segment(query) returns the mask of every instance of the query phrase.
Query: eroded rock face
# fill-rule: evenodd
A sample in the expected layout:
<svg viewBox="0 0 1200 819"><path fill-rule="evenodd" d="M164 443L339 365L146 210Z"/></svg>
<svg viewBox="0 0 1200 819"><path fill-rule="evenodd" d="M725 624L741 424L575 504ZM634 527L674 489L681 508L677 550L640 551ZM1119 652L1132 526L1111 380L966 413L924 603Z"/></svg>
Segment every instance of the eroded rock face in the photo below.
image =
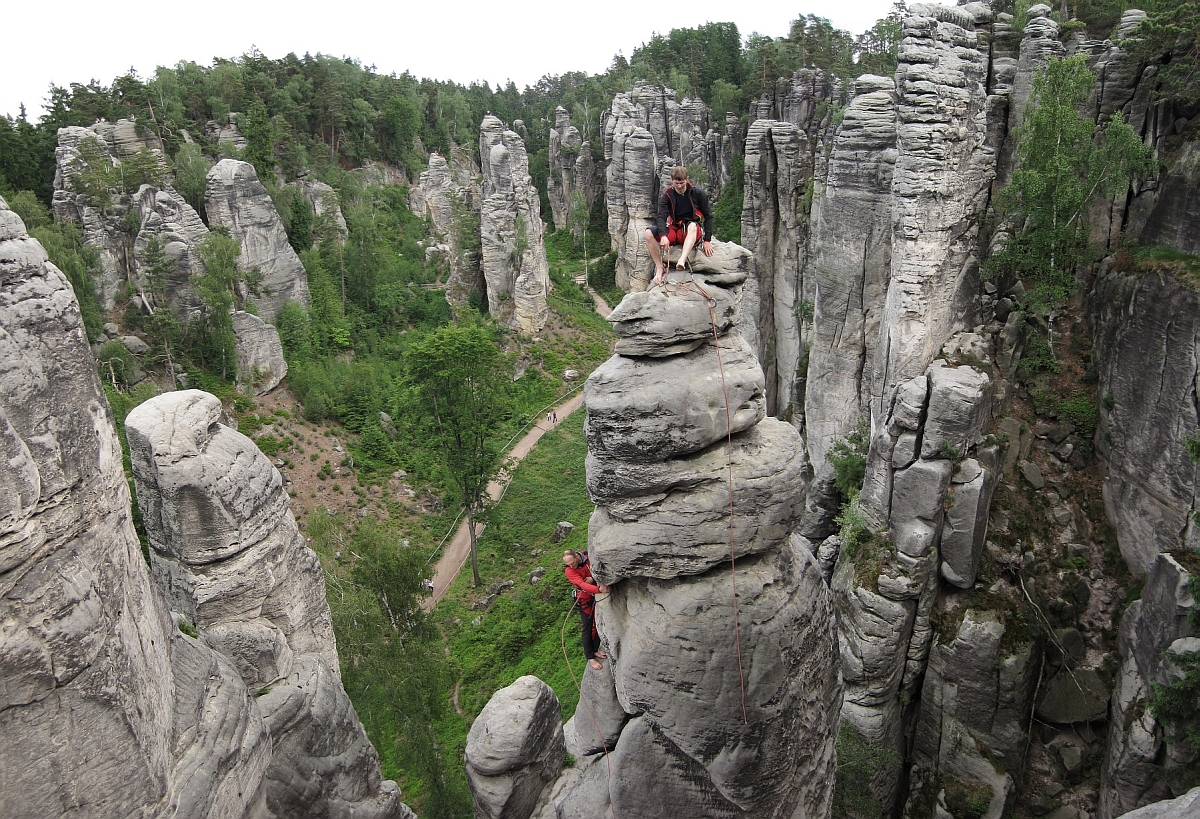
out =
<svg viewBox="0 0 1200 819"><path fill-rule="evenodd" d="M1147 570L1141 599L1132 603L1122 618L1118 643L1121 661L1110 703L1109 737L1102 772L1099 816L1109 819L1157 801L1182 796L1171 790L1172 776L1157 775L1156 768L1169 774L1174 769L1194 769L1196 761L1186 742L1175 741L1170 728L1158 722L1147 704L1154 684L1168 684L1181 678L1182 672L1172 659L1182 653L1200 650L1197 631L1188 618L1200 604L1187 589L1191 574L1170 553L1163 553L1154 558Z"/></svg>
<svg viewBox="0 0 1200 819"><path fill-rule="evenodd" d="M189 390L164 394L137 407L125 422L137 488L151 550L151 569L171 608L195 625L203 641L227 656L237 669L246 689L269 692L255 699L274 746L264 785L267 806L277 815L307 816L346 815L388 817L409 816L394 783L381 780L378 759L342 687L323 575L316 555L306 546L290 510L279 473L248 438L220 423L221 403L211 394Z"/></svg>
<svg viewBox="0 0 1200 819"><path fill-rule="evenodd" d="M111 816L266 817L262 776L271 758L270 739L259 711L232 663L203 643L181 635L149 576L130 517L130 501L113 420L102 393L71 286L0 198L0 444L8 464L0 474L0 671L5 682L0 695L0 779L9 798L4 811L19 817Z"/></svg>
<svg viewBox="0 0 1200 819"><path fill-rule="evenodd" d="M139 189L132 202L139 215L141 226L134 241L133 252L133 279L140 295L148 301L155 310L165 307L181 317L202 305L191 286L192 277L203 275L205 270L196 248L208 236L209 231L193 208L173 189L147 186ZM164 257L172 263L173 270L162 283L154 282L146 263L146 248L153 238L157 240ZM155 290L161 291L161 297L156 295Z"/></svg>
<svg viewBox="0 0 1200 819"><path fill-rule="evenodd" d="M548 314L546 299L549 287L549 273L543 240L544 228L540 212L540 198L529 177L528 159L524 143L516 131L508 130L498 118L489 115L484 118L480 132L480 151L483 179L480 231L482 243L482 269L486 284L489 312L500 321L527 334L537 333L545 324Z"/></svg>
<svg viewBox="0 0 1200 819"><path fill-rule="evenodd" d="M1200 549L1200 534L1191 516L1197 502L1194 464L1189 460L1183 438L1200 426L1193 395L1199 373L1194 349L1200 330L1200 296L1190 285L1160 274L1123 274L1105 265L1098 276L1090 301L1100 396L1111 396L1100 401L1100 431L1095 442L1107 465L1104 487L1105 511L1116 532L1123 557L1133 573L1143 575L1161 552L1182 548Z"/></svg>
<svg viewBox="0 0 1200 819"><path fill-rule="evenodd" d="M831 639L831 600L816 563L807 552L793 548L787 536L802 514L807 465L799 436L790 425L763 418L761 371L736 331L720 331L721 364L710 342L690 352L664 357L614 357L604 367L629 372L611 379L603 368L592 375L585 392L589 436L588 487L598 507L588 531L595 577L613 585L612 597L598 608L599 627L610 657L617 701L628 716L609 758L615 772L607 781L607 798L619 815L773 816L783 809L817 817L829 807L837 690ZM628 296L617 312L617 333L668 346L691 321L688 303L702 297L682 284ZM733 463L733 531L729 531L729 463ZM673 387L682 387L689 397L662 397ZM729 570L730 540L738 557L732 577ZM730 583L736 583L739 614L734 614ZM653 314L655 322L629 322L634 315ZM728 391L728 406L719 380L723 367ZM739 668L735 640L745 655ZM743 669L752 667L755 673L739 681ZM744 720L740 681L745 683ZM568 794L558 805L575 804Z"/></svg>
<svg viewBox="0 0 1200 819"><path fill-rule="evenodd" d="M1031 706L1039 668L1040 642L1031 642L1024 633L1006 639L1006 631L1016 628L994 612L966 610L955 634L936 637L931 649L923 683L914 741L906 817L929 816L928 808L948 777L986 787L987 806L985 816L999 819L1019 783L1010 772L1022 772L1027 746L1025 721Z"/></svg>
<svg viewBox="0 0 1200 819"><path fill-rule="evenodd" d="M285 302L293 300L307 308L310 302L306 274L297 255L288 242L283 225L266 190L259 181L253 165L235 159L222 159L209 171L206 182L205 207L210 224L224 226L241 247L238 263L242 270L258 269L263 294L255 298L263 318L272 323Z"/></svg>

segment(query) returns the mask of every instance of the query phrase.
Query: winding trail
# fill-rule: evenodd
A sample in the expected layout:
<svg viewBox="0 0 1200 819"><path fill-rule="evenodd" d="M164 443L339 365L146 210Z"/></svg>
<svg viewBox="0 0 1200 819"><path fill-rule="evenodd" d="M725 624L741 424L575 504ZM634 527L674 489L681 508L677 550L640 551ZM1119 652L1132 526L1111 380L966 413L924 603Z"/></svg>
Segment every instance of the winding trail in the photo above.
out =
<svg viewBox="0 0 1200 819"><path fill-rule="evenodd" d="M503 495L509 479L509 470L522 460L544 434L582 406L581 384L575 394L562 403L544 410L557 418L557 422L548 422L543 414L530 430L513 447L508 453L506 459L507 468L500 472L496 480L489 482L487 489L488 497L497 502ZM470 554L470 535L467 522L464 518L435 565L432 577L432 594L423 600L421 605L423 610L430 611L444 595L465 564ZM612 309L597 292L589 288L589 293L595 301L596 313L606 318ZM477 537L483 532L484 527L481 523L476 530Z"/></svg>

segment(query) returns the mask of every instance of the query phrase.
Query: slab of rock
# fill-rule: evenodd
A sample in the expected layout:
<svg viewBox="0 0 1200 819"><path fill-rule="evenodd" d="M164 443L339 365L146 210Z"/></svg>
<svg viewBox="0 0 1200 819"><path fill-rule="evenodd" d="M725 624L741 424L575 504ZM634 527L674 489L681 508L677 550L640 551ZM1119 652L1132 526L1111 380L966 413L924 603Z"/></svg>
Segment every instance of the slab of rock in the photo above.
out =
<svg viewBox="0 0 1200 819"><path fill-rule="evenodd" d="M306 273L298 257L288 241L283 224L266 190L258 179L253 165L235 159L223 159L211 168L206 179L205 208L210 224L224 226L241 247L238 264L242 271L259 270L262 295L253 298L266 322L274 322L286 301L295 301L307 308L310 302Z"/></svg>
<svg viewBox="0 0 1200 819"><path fill-rule="evenodd" d="M729 560L731 548L740 556L778 548L802 516L803 490L807 482L807 464L801 440L790 425L769 418L737 437L732 454L722 442L697 455L661 463L632 465L589 459L588 479L598 505L589 524L589 548L596 577L609 584L630 576L666 578L702 573Z"/></svg>
<svg viewBox="0 0 1200 819"><path fill-rule="evenodd" d="M940 541L941 575L952 585L965 589L973 587L985 543L991 499L996 483L993 473L982 468L976 460L969 459L960 466L959 473L969 472L974 476L965 482L959 482L959 474L955 474Z"/></svg>
<svg viewBox="0 0 1200 819"><path fill-rule="evenodd" d="M243 311L235 311L232 317L236 343L237 380L241 386L256 395L264 395L276 387L287 374L288 369L277 329L254 314Z"/></svg>
<svg viewBox="0 0 1200 819"><path fill-rule="evenodd" d="M476 246L475 237L465 235L461 221L457 229L454 217L455 207L461 207L466 214L479 217L482 195L480 168L470 154L453 143L449 160L437 152L430 154L427 168L409 189L409 209L417 215L431 221L433 240L444 243L449 256L450 268L446 293L448 302L456 307L467 304L472 294L485 294L485 285L481 267L481 252ZM434 248L426 248L427 257Z"/></svg>
<svg viewBox="0 0 1200 819"><path fill-rule="evenodd" d="M1036 710L1038 718L1048 723L1065 724L1096 721L1107 717L1109 690L1094 669L1077 669L1073 671L1061 670L1047 686Z"/></svg>
<svg viewBox="0 0 1200 819"><path fill-rule="evenodd" d="M606 457L646 464L699 451L727 436L753 426L765 416L763 373L747 343L735 333L721 338L719 351L709 343L687 354L666 359L611 357L588 377L584 390L588 413L585 427L590 451Z"/></svg>
<svg viewBox="0 0 1200 819"><path fill-rule="evenodd" d="M562 766L565 750L558 700L551 689L535 677L525 675L511 685L496 692L473 723L467 738L465 761L476 816L488 819L522 819L529 816L544 788L558 776Z"/></svg>
<svg viewBox="0 0 1200 819"><path fill-rule="evenodd" d="M964 455L978 441L989 418L991 399L991 379L987 374L968 366L952 367L934 366L929 369L929 394L922 438L921 457L926 459L944 457L955 459Z"/></svg>
<svg viewBox="0 0 1200 819"><path fill-rule="evenodd" d="M733 294L723 287L702 284L695 288L655 288L649 291L629 293L607 317L618 337L613 351L624 356L666 357L692 351L718 335L723 335L732 327L737 309Z"/></svg>
<svg viewBox="0 0 1200 819"><path fill-rule="evenodd" d="M1104 487L1105 511L1117 534L1119 548L1131 572L1140 577L1146 573L1159 553L1179 549L1200 549L1200 529L1191 523L1192 508L1197 502L1196 471L1184 444L1184 438L1200 426L1200 415L1188 398L1200 373L1194 353L1194 334L1200 331L1200 292L1172 276L1123 274L1105 264L1098 277L1089 322L1092 329L1100 382L1097 395L1112 396L1112 406L1100 409L1101 430L1095 442L1107 465Z"/></svg>

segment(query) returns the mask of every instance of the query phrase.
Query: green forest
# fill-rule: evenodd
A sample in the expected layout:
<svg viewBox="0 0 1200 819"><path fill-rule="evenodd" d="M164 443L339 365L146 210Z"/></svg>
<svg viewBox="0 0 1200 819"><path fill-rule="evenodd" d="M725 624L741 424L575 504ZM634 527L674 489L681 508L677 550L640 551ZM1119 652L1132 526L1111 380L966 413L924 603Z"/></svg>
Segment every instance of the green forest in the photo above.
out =
<svg viewBox="0 0 1200 819"><path fill-rule="evenodd" d="M564 381L566 370L588 373L609 356L611 332L574 276L583 272L584 251L567 230L546 238L552 283L550 329L535 343L492 321L479 299L455 315L441 290L423 287L445 278L445 262L423 252L429 225L409 211L404 187L368 184L360 170L368 162L388 163L412 181L425 169L429 153L459 145L477 156L479 123L488 111L508 123L523 122L532 177L548 222L549 133L557 106L566 108L597 159L602 159L599 119L614 95L642 79L706 101L720 130L729 111L747 123L749 106L799 68L814 65L843 80L895 71L904 4L899 1L889 15L858 36L835 28L825 19L800 14L784 36L744 36L732 22L673 29L614 59L608 71L547 76L525 89L380 74L353 60L306 54L272 59L255 52L202 65L184 61L154 74L52 88L42 119L0 115L0 193L72 282L93 342L108 320L148 337L156 364L180 363L190 385L209 390L233 407L240 429L285 463L316 456L306 441L336 434L346 445L345 460L321 470L332 491L365 499L386 493L391 477L402 472L429 502L427 515L393 502L385 520L334 514L312 502L300 521L325 567L346 687L383 760L384 776L399 780L407 801L425 817L469 817L471 806L460 757L471 720L494 691L523 673L536 673L556 688L568 718L576 705L567 662L583 667L573 622L560 632L571 599L549 534L559 519L577 524L568 546L585 549L589 503L583 488L584 437L580 414L563 424L516 473L506 501L477 510L488 528L479 545L481 586L517 577L518 587L472 629L474 588L465 571L444 602L428 614L420 607L429 566L445 533L471 501L433 413L430 371L467 365L437 358L447 344L487 346L489 416L484 433L493 473L506 444L579 385ZM128 297L105 315L92 290L100 259L75 226L51 217L57 129L131 117L161 139L170 168L145 168L147 182L173 173L175 187L203 217L204 174L220 156L252 162L272 197L307 275L312 306L286 305L277 322L289 368L287 385L299 409L264 411L232 386L227 299L240 272L217 232L202 253L206 274L193 284L209 309L190 322L127 308ZM1194 93L1199 4L1154 1L1141 48L1148 54L1194 37L1165 74L1165 93L1182 98ZM116 341L97 353L117 422L155 390L134 385L134 363ZM285 184L301 178L330 184L346 221L345 236ZM1129 4L1120 0L1079 0L1072 22L1097 37L1109 33ZM730 236L740 235L742 185L737 178L715 207ZM237 124L247 143L241 152L208 136L208 122ZM595 290L617 299L610 256L589 268ZM589 225L591 250L610 246L601 202ZM1038 200L1015 189L1009 206L1036 223ZM1009 255L1047 256L1036 235L1014 245ZM1078 253L1079 231L1044 240ZM521 582L541 566L547 579L537 585ZM1029 2L1007 4L1019 16Z"/></svg>

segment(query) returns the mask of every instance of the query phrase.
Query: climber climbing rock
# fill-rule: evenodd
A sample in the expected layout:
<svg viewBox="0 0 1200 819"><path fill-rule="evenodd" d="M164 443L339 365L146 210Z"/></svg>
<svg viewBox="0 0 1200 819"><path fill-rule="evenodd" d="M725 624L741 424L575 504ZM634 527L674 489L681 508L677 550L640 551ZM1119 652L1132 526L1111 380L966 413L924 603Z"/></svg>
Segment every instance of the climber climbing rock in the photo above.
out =
<svg viewBox="0 0 1200 819"><path fill-rule="evenodd" d="M585 656L593 669L599 670L604 667L600 661L608 656L602 651L597 650L599 641L595 625L595 594L608 594L610 588L606 585L597 585L593 581L587 554L572 550L566 550L563 554L564 569L566 576L575 588L575 600L579 607L582 617L581 638Z"/></svg>

